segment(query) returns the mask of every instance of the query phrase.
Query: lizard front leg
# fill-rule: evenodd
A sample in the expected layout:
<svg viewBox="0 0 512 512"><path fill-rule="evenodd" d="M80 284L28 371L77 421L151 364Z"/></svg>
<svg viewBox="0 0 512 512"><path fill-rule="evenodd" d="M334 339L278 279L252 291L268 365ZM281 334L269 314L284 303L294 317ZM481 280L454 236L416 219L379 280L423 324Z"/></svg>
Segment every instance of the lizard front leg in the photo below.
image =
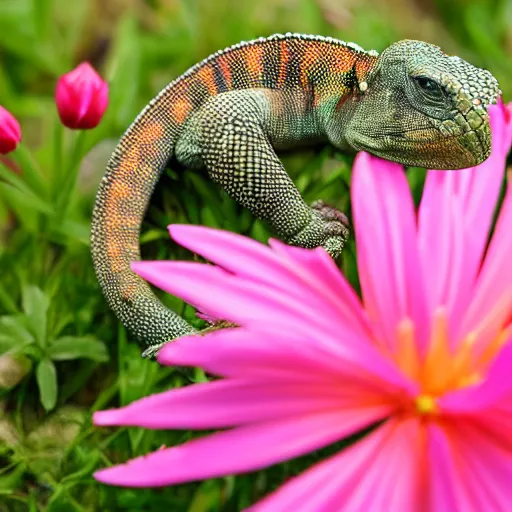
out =
<svg viewBox="0 0 512 512"><path fill-rule="evenodd" d="M260 218L267 220L280 238L293 245L312 248L322 245L332 256L337 256L341 251L349 231L341 213L318 202L311 207L306 204L281 163L272 146L265 128L271 115L276 116L267 95L262 90L242 90L225 93L212 98L197 110L188 121L176 145L176 156L181 163L194 167L205 166L211 178L218 183L236 200Z"/></svg>

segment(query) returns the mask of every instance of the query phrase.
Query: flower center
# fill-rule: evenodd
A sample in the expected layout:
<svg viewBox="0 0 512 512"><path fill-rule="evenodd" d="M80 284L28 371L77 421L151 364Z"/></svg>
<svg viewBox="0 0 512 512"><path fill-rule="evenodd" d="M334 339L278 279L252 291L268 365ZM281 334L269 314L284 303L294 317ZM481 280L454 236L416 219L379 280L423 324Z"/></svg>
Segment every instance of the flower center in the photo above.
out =
<svg viewBox="0 0 512 512"><path fill-rule="evenodd" d="M486 366L499 351L510 334L510 326L503 329L495 339L484 348L480 347L476 350L478 339L477 333L471 332L460 342L455 346L450 344L447 312L442 308L438 308L434 314L431 335L427 349L424 354L420 354L418 344L415 337L415 325L408 317L401 321L397 330L397 349L393 357L396 363L407 376L418 382L420 389L419 395L415 397L412 406L416 414L425 415L430 415L438 412L437 398L449 391L459 389L479 382L483 377Z"/></svg>
<svg viewBox="0 0 512 512"><path fill-rule="evenodd" d="M414 403L417 411L420 415L425 415L432 414L437 412L437 404L435 398L429 395L425 394L420 394L422 395L417 396Z"/></svg>

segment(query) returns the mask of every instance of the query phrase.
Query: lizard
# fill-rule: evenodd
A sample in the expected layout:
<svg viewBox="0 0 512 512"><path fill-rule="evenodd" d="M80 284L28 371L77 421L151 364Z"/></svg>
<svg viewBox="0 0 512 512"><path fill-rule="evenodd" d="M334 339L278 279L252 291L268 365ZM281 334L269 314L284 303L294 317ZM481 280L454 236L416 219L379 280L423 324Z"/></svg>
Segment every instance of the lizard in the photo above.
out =
<svg viewBox="0 0 512 512"><path fill-rule="evenodd" d="M438 47L421 41L405 40L394 43L379 53L329 37L287 33L240 43L212 55L191 68L163 89L143 110L121 138L108 163L106 173L100 184L93 212L91 232L91 252L97 278L108 303L120 320L147 347L142 356L152 357L164 343L197 331L177 314L164 306L145 281L131 270L130 263L140 259L139 236L142 222L152 194L161 174L173 157L187 168L205 168L210 178L226 190L228 194L258 217L267 220L278 236L287 243L307 248L322 246L335 258L340 252L348 235L347 219L342 213L320 201L307 205L278 158L276 151L310 143L330 144L343 151L364 151L405 165L441 169L458 169L478 165L490 155L491 137L487 106L495 102L500 93L497 81L490 72L475 67L457 56L448 56Z"/></svg>

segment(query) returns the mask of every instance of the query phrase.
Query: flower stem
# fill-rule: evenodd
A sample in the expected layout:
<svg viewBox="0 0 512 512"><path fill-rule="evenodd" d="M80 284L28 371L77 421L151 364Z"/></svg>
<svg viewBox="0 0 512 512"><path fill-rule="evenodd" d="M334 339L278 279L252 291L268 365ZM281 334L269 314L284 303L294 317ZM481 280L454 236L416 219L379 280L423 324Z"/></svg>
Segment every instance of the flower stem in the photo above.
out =
<svg viewBox="0 0 512 512"><path fill-rule="evenodd" d="M56 211L59 219L66 215L73 192L74 191L83 154L85 144L86 132L81 129L76 135L73 146L67 161L67 165L64 166L65 172L62 178L60 191L58 197Z"/></svg>
<svg viewBox="0 0 512 512"><path fill-rule="evenodd" d="M59 120L56 121L54 130L53 145L53 157L52 188L51 192L54 199L58 197L63 175L62 168L63 141L64 131L63 126Z"/></svg>

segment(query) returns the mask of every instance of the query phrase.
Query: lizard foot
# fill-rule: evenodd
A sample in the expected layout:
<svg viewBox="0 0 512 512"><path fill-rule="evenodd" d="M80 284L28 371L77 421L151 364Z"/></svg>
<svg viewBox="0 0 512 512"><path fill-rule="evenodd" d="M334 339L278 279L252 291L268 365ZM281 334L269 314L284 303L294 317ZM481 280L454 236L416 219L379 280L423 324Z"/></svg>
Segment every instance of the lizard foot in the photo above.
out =
<svg viewBox="0 0 512 512"><path fill-rule="evenodd" d="M320 200L314 202L311 206L311 211L312 215L309 224L302 230L288 241L291 245L308 248L313 248L321 245L333 258L338 257L341 252L349 234L349 221L345 214Z"/></svg>
<svg viewBox="0 0 512 512"><path fill-rule="evenodd" d="M204 313L199 313L199 312L195 314L210 324L207 327L201 330L194 333L193 334L200 336L221 329L238 327L238 325L228 321L215 319ZM176 340L169 340L169 341L149 346L142 353L142 357L148 359L156 359L157 356L162 347L168 343L172 343Z"/></svg>
<svg viewBox="0 0 512 512"><path fill-rule="evenodd" d="M155 359L158 354L159 350L167 343L165 342L162 343L150 346L142 352L142 357L148 359Z"/></svg>

